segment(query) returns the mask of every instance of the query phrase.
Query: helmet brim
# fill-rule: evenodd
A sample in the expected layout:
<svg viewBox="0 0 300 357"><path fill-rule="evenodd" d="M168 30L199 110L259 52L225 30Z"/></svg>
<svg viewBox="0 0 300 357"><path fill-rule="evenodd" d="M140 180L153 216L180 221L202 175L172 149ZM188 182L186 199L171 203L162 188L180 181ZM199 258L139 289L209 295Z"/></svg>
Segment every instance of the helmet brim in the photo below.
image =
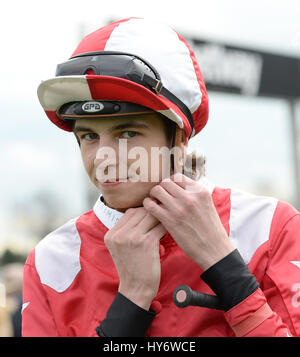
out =
<svg viewBox="0 0 300 357"><path fill-rule="evenodd" d="M61 129L68 131L72 131L68 123L59 117L58 112L62 105L70 102L94 100L120 101L138 104L148 108L161 114L173 121L177 124L179 128L184 129L188 138L191 133L191 128L188 120L181 110L171 101L160 95L155 93L141 85L125 79L107 76L89 75L81 75L77 76L66 76L56 77L42 82L38 88L38 98L49 119Z"/></svg>

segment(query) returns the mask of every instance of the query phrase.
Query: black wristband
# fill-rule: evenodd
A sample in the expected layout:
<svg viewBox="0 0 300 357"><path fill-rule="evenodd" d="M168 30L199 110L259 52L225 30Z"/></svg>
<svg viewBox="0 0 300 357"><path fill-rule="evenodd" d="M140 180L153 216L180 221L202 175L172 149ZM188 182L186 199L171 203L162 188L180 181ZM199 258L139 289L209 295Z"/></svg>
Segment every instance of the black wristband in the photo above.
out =
<svg viewBox="0 0 300 357"><path fill-rule="evenodd" d="M255 277L250 272L243 259L236 248L235 250L205 271L201 276L202 280L209 286L220 299L225 311L227 311L231 308L239 303L258 289L259 285Z"/></svg>
<svg viewBox="0 0 300 357"><path fill-rule="evenodd" d="M156 315L154 311L150 309L149 311L143 309L137 305L120 293L118 292L109 309L108 309L106 317L96 329L97 334L102 337L144 337L153 320Z"/></svg>

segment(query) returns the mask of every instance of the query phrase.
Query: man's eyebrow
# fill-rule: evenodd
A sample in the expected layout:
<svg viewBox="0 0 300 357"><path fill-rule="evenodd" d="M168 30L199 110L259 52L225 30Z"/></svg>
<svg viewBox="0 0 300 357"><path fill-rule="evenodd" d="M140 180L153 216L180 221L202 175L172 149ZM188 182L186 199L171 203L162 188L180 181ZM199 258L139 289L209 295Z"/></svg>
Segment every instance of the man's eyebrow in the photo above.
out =
<svg viewBox="0 0 300 357"><path fill-rule="evenodd" d="M135 121L129 121L131 122L126 122L110 127L109 130L111 132L116 130L120 130L132 128L139 128L150 129L150 127L146 124L141 122ZM80 126L76 126L73 131L76 132L74 133L81 132L93 131L96 129Z"/></svg>
<svg viewBox="0 0 300 357"><path fill-rule="evenodd" d="M131 128L142 128L149 129L150 127L145 123L137 121L132 121L128 122L125 122L114 126L109 129L109 131L119 130Z"/></svg>
<svg viewBox="0 0 300 357"><path fill-rule="evenodd" d="M86 127L78 126L74 128L73 131L73 132L77 133L75 132L80 132L93 131L93 129Z"/></svg>

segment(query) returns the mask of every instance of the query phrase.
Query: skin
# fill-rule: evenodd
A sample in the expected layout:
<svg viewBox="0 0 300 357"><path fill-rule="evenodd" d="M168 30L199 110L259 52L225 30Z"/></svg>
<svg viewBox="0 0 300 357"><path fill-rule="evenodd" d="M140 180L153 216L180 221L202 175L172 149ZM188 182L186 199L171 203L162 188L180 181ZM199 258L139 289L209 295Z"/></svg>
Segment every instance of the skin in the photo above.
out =
<svg viewBox="0 0 300 357"><path fill-rule="evenodd" d="M143 199L148 195L152 187L162 180L162 174L160 174L157 182L151 182L150 177L145 178L150 182L130 182L130 176L127 181L113 188L102 185L97 178L97 166L102 162L96 156L98 150L104 147L112 148L116 154L116 162L108 166L114 167L118 176L119 168L121 164L119 156L119 139L127 139L127 151L135 147L143 147L148 153L148 173L151 174L151 163L150 152L152 146L159 147L168 146L169 144L166 140L162 119L156 114L150 114L137 117L100 119L80 119L75 122L74 132L80 143L81 153L85 169L91 181L102 193L107 205L122 212L129 208L142 206ZM123 124L132 122L133 120L138 124L120 129L113 129ZM126 166L129 168L137 159L126 159ZM77 130L83 126L92 130L79 131Z"/></svg>
<svg viewBox="0 0 300 357"><path fill-rule="evenodd" d="M101 192L107 205L125 213L113 228L106 233L104 241L111 255L119 275L120 282L118 291L143 309L148 310L158 291L161 275L161 270L159 250L159 242L166 232L170 233L181 249L204 270L213 265L234 250L215 208L211 195L202 185L179 173L168 179L159 174L159 182L125 182L119 185L111 187L105 187L97 180L96 169L100 161L96 158L97 150L103 146L111 147L118 152L119 138L128 138L128 150L135 146L143 146L149 154L152 146L168 146L161 118L154 114L138 117L139 123L146 124L147 127L132 127L119 130L112 129L124 122L125 118L104 119L92 120L82 119L76 122L74 131L80 143L82 157L85 168L91 180ZM183 153L187 146L187 140L183 139L180 148ZM77 132L78 126L92 129L81 132ZM118 156L114 165L120 165ZM128 159L128 167L134 161ZM133 131L138 134L128 133Z"/></svg>

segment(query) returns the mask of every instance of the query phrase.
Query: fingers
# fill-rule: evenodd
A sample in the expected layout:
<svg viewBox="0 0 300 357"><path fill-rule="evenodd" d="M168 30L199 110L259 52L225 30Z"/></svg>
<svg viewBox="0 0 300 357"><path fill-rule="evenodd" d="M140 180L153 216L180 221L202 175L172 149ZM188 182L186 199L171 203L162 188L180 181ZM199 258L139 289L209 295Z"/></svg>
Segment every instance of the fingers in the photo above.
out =
<svg viewBox="0 0 300 357"><path fill-rule="evenodd" d="M162 203L161 208L165 208L170 211L174 211L178 205L184 203L187 198L187 194L192 187L192 192L199 192L199 187L202 187L194 184L196 183L185 176L180 174L176 174L172 180L168 179L163 180L159 185L154 186L151 190L149 194L150 198L160 202L157 203ZM160 213L164 212L154 205L155 202L151 202L147 200L144 206L147 210L152 209L152 213L160 220ZM193 187L191 184L192 181Z"/></svg>
<svg viewBox="0 0 300 357"><path fill-rule="evenodd" d="M168 206L172 204L172 200L173 196L170 192L167 191L166 186L170 186L167 184L171 184L173 183L171 182L167 182L163 185L162 183L153 187L150 192L149 194L152 199L156 199L158 201L162 203L166 206ZM173 184L173 185L177 186L174 183ZM179 188L179 189L183 190L180 188Z"/></svg>
<svg viewBox="0 0 300 357"><path fill-rule="evenodd" d="M172 181L177 185L182 188L185 189L188 187L186 186L192 186L196 185L196 182L190 178L180 173L177 173L171 177Z"/></svg>
<svg viewBox="0 0 300 357"><path fill-rule="evenodd" d="M179 197L177 198L183 197L184 193L184 188L174 182L174 181L167 179L168 180L163 180L160 184L161 187L170 195L174 197Z"/></svg>
<svg viewBox="0 0 300 357"><path fill-rule="evenodd" d="M184 175L179 173L177 173L173 176L172 177L172 181L177 187L178 188L180 187L183 191L178 190L177 192L181 194L189 193L190 194L195 194L200 193L206 190L206 189L203 185Z"/></svg>
<svg viewBox="0 0 300 357"><path fill-rule="evenodd" d="M164 225L160 223L158 224L148 232L148 235L149 239L157 239L158 242L167 232L166 228L163 226Z"/></svg>
<svg viewBox="0 0 300 357"><path fill-rule="evenodd" d="M180 175L180 176L176 174L175 177L178 181L178 182L175 182L173 178L171 179L166 179L162 181L161 182L161 183L153 187L150 192L150 197L155 199L164 204L165 206L170 208L174 202L171 198L178 198L182 200L184 200L185 194L185 188L186 184L183 180L184 175ZM179 180L183 181L179 183Z"/></svg>
<svg viewBox="0 0 300 357"><path fill-rule="evenodd" d="M125 231L136 229L141 235L148 232L159 223L159 220L148 212L144 207L140 207L136 208L132 208L128 209L125 213L113 228L114 231L119 230L127 230Z"/></svg>
<svg viewBox="0 0 300 357"><path fill-rule="evenodd" d="M203 187L197 183L193 180L182 174L178 173L171 177L171 179L166 179L162 181L159 185L153 187L150 192L150 196L157 199L169 208L172 203L171 197L174 197L184 201L187 193L197 193L202 191ZM170 196L166 195L167 192Z"/></svg>
<svg viewBox="0 0 300 357"><path fill-rule="evenodd" d="M167 211L163 206L158 204L156 201L149 197L148 197L144 199L143 204L143 205L147 211L161 222L164 224L164 222L167 218Z"/></svg>
<svg viewBox="0 0 300 357"><path fill-rule="evenodd" d="M147 213L141 221L137 224L136 228L139 229L142 234L145 233L149 232L152 228L158 225L159 223L158 219L152 215L148 212L147 212L145 208L144 208Z"/></svg>
<svg viewBox="0 0 300 357"><path fill-rule="evenodd" d="M117 223L114 228L118 229L126 225L128 228L136 226L148 213L145 209L144 207L139 207L137 208L132 208L128 209L125 213Z"/></svg>

